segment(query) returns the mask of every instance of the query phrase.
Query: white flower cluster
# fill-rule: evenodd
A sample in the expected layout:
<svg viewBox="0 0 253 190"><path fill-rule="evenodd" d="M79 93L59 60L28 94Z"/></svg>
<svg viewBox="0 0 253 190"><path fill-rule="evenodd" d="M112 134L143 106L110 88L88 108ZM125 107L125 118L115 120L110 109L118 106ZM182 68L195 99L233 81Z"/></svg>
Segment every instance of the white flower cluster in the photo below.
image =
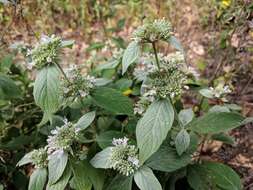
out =
<svg viewBox="0 0 253 190"><path fill-rule="evenodd" d="M93 89L94 88L96 79L95 78L95 77L87 75L85 76L82 75L80 68L79 68L75 65L71 65L69 68L65 69L65 72L68 79L62 78L62 82L63 94L65 98L67 98L71 97L75 98L79 96L84 97L88 96L92 88Z"/></svg>
<svg viewBox="0 0 253 190"><path fill-rule="evenodd" d="M159 69L157 65L155 58L149 54L147 54L141 59L141 63L137 64L137 65L133 73L136 79L143 82L141 89L141 93L142 95L135 105L134 109L134 113L141 115L145 112L148 106L157 98L164 98L169 97L173 98L180 95L183 89L188 89L185 83L190 72L186 66L184 56L181 52L175 52L165 56L162 54L158 54L159 62Z"/></svg>
<svg viewBox="0 0 253 190"><path fill-rule="evenodd" d="M164 19L160 19L153 21L155 22L147 22L143 25L138 27L133 33L133 39L138 42L155 42L159 40L167 40L171 37L172 33L172 28L170 23L163 18Z"/></svg>
<svg viewBox="0 0 253 190"><path fill-rule="evenodd" d="M46 65L50 64L57 63L59 59L58 57L60 48L61 48L62 40L61 38L57 37L54 35L50 36L42 35L42 36L38 44L32 49L27 51L27 57L30 57L30 61L28 64L28 69L32 69L34 67L40 69Z"/></svg>
<svg viewBox="0 0 253 190"><path fill-rule="evenodd" d="M64 125L60 127L56 127L56 129L52 130L51 133L52 135L48 137L47 141L48 143L48 145L46 146L48 154L50 155L59 154L63 153L65 151L69 151L71 150L71 146L76 139L80 129L76 128L72 123L67 121L67 119L64 119Z"/></svg>
<svg viewBox="0 0 253 190"><path fill-rule="evenodd" d="M30 158L32 163L35 167L36 168L42 168L47 167L48 162L47 157L47 155L48 157L47 152L45 148L39 148L41 149L36 149L32 151L29 157Z"/></svg>
<svg viewBox="0 0 253 190"><path fill-rule="evenodd" d="M156 91L154 90L150 90L146 92L145 92L135 104L134 109L134 114L143 115L148 107L152 102L154 102L156 95Z"/></svg>
<svg viewBox="0 0 253 190"><path fill-rule="evenodd" d="M112 153L110 157L110 167L116 170L120 173L126 176L128 176L132 174L140 167L137 152L138 152L136 147L133 145L129 145L128 142L129 139L125 137L124 138L114 139L113 139L112 143L114 146L115 147L111 147Z"/></svg>

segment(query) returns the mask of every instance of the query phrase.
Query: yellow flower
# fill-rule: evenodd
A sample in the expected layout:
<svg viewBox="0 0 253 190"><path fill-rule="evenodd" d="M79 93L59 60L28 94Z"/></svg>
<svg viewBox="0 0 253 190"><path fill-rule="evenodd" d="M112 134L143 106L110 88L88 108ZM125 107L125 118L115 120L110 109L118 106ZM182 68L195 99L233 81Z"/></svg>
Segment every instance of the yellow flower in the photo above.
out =
<svg viewBox="0 0 253 190"><path fill-rule="evenodd" d="M223 8L228 8L231 4L231 0L222 0L221 5Z"/></svg>
<svg viewBox="0 0 253 190"><path fill-rule="evenodd" d="M133 90L129 89L125 90L123 93L123 95L128 96L131 94L132 94Z"/></svg>

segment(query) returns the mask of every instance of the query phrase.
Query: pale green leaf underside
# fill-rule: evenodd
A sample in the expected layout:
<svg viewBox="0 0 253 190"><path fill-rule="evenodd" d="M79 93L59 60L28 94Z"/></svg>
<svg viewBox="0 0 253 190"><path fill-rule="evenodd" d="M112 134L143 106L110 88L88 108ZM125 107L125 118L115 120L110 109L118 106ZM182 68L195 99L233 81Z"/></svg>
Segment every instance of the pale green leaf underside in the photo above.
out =
<svg viewBox="0 0 253 190"><path fill-rule="evenodd" d="M104 168L102 169L110 168L111 164L110 162L110 158L112 150L112 147L108 147L106 148L100 152L95 155L90 162L93 167L98 168Z"/></svg>
<svg viewBox="0 0 253 190"><path fill-rule="evenodd" d="M49 176L49 184L53 184L57 182L59 180L63 173L67 165L68 159L68 154L64 152L63 154L58 154L52 155L50 159L48 164Z"/></svg>
<svg viewBox="0 0 253 190"><path fill-rule="evenodd" d="M144 166L138 170L134 175L134 178L135 182L140 189L141 190L162 190L161 184L159 182L153 173L151 169L146 166Z"/></svg>
<svg viewBox="0 0 253 190"><path fill-rule="evenodd" d="M30 177L29 183L28 190L43 190L46 182L47 180L47 169L45 168L39 168L41 169L36 169L32 174Z"/></svg>
<svg viewBox="0 0 253 190"><path fill-rule="evenodd" d="M136 61L139 56L140 52L140 48L138 42L132 41L128 46L126 50L124 52L122 62L122 74L124 74L127 70L130 65Z"/></svg>
<svg viewBox="0 0 253 190"><path fill-rule="evenodd" d="M61 100L60 95L60 83L59 76L60 78L60 73L57 67L53 66L47 66L40 70L37 76L35 81L33 93L35 101L36 104L43 110L45 115L50 116L57 111L60 105Z"/></svg>
<svg viewBox="0 0 253 190"><path fill-rule="evenodd" d="M89 112L82 116L78 121L75 126L76 128L80 128L82 130L86 129L93 121L95 119L96 113L94 110L93 112Z"/></svg>
<svg viewBox="0 0 253 190"><path fill-rule="evenodd" d="M171 104L168 99L162 99L164 100L159 100L152 103L146 112L143 117L138 123L136 129L137 144L139 149L139 156L141 163L144 163L153 153L157 151L162 143L166 137L169 130L170 130L173 123L174 117L174 112L173 108Z"/></svg>

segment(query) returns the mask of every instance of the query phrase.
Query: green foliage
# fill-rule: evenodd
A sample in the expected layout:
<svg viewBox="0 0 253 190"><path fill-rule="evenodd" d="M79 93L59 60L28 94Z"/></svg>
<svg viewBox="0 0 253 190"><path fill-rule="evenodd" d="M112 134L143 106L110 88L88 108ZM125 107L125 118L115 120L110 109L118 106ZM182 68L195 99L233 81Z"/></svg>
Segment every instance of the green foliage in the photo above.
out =
<svg viewBox="0 0 253 190"><path fill-rule="evenodd" d="M132 115L133 113L133 106L131 100L118 91L114 89L105 87L100 87L102 88L97 88L92 95L93 98L95 103L99 106L115 114L122 115Z"/></svg>
<svg viewBox="0 0 253 190"><path fill-rule="evenodd" d="M170 102L171 101L164 99L166 100L159 100L150 105L143 117L138 123L136 127L136 133L137 143L140 150L140 161L143 163L154 153L158 150L160 146L166 137L168 132L170 129L173 123L174 117L174 111Z"/></svg>
<svg viewBox="0 0 253 190"><path fill-rule="evenodd" d="M187 177L188 181L192 188L197 190L204 189L212 188L217 189L232 190L230 189L236 190L240 190L243 188L242 187L239 176L229 167L225 165L218 163L210 162L206 162L202 164L198 164L189 166L188 171Z"/></svg>
<svg viewBox="0 0 253 190"><path fill-rule="evenodd" d="M60 87L59 89L60 84L59 79L60 73L57 67L53 66L45 66L47 67L41 69L38 74L35 81L33 94L34 96L35 102L44 112L44 116L48 119L50 119L53 113L54 113L59 109L61 100L60 93Z"/></svg>
<svg viewBox="0 0 253 190"><path fill-rule="evenodd" d="M221 105L210 108L206 114L204 109L196 113L191 109L182 109L181 94L192 87L188 83L193 81L198 84L185 61L182 47L179 42L173 35L170 23L162 19L145 23L134 32L134 38L127 47L123 54L118 52L108 59L106 63L95 68L92 64L90 69L83 71L75 66L63 70L59 52L61 48L72 46L73 41L64 41L58 37L44 38L48 40L46 44L43 43L35 46L31 51L36 55L31 56L39 65L34 86L34 101L42 109L44 117L39 130L35 127L37 136L43 135L42 142L37 145L44 146L27 154L18 162L17 166L22 166L31 163L36 168L30 178L30 189L43 189L46 185L47 190L62 190L68 188L79 190L119 190L130 190L138 188L142 190L159 190L173 188L179 179L186 181L186 188L191 188L195 190L215 188L220 189L242 189L239 176L230 168L222 164L202 161L201 153L197 153L198 147L203 145L204 140L219 140L229 144L233 141L224 133L252 121L252 118L244 118L233 108L226 106L224 96L230 90L224 85L199 91L205 97L221 101ZM159 41L167 42L181 52L172 53L166 56L158 53ZM101 49L101 44L92 44L88 50ZM142 47L151 46L153 54L148 54L151 49ZM16 83L11 81L12 87ZM119 26L123 25L121 20Z"/></svg>
<svg viewBox="0 0 253 190"><path fill-rule="evenodd" d="M162 190L162 188L159 182L153 173L151 169L145 166L143 166L135 173L134 178L135 181L137 185L140 189L141 190L151 190L155 189L158 190Z"/></svg>
<svg viewBox="0 0 253 190"><path fill-rule="evenodd" d="M124 52L122 62L122 74L123 74L127 71L128 67L138 59L140 52L140 48L138 43L134 41L130 43L127 48Z"/></svg>

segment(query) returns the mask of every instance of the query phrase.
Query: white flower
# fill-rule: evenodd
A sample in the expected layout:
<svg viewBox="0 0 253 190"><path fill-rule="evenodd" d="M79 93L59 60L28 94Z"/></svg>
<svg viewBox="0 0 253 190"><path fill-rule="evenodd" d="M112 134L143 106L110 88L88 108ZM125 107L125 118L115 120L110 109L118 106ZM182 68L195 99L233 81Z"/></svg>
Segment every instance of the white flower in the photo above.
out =
<svg viewBox="0 0 253 190"><path fill-rule="evenodd" d="M122 138L118 138L118 139L113 138L112 144L115 146L117 146L121 145L126 146L128 144L128 140L130 140L126 137Z"/></svg>

